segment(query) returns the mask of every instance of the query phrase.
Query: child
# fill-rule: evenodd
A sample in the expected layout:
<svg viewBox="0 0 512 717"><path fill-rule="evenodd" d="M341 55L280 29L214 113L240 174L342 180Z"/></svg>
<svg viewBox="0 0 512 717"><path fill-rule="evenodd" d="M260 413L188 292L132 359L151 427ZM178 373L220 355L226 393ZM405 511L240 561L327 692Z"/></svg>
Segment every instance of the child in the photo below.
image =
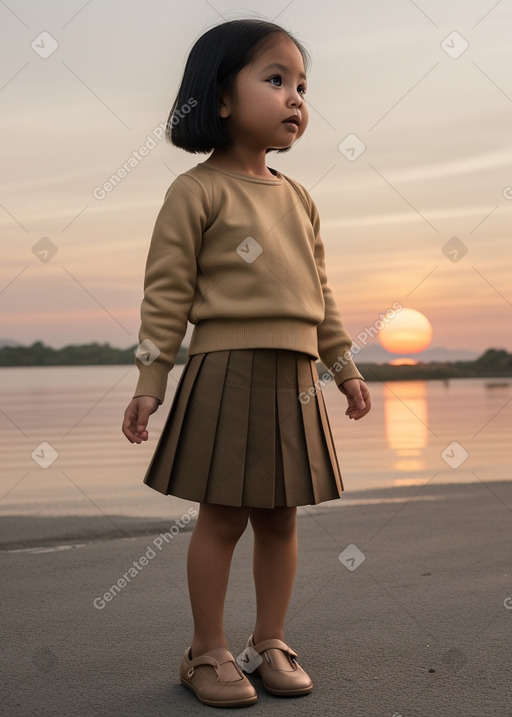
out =
<svg viewBox="0 0 512 717"><path fill-rule="evenodd" d="M225 708L256 703L257 693L241 669L258 674L270 695L302 695L311 692L313 683L284 639L284 623L293 585L297 559L296 507L340 498L343 486L315 362L318 356L333 373L336 385L347 398L346 416L358 420L370 411L370 394L350 355L351 343L328 284L317 209L304 187L265 163L267 151L286 152L307 128L305 49L279 25L254 19L229 21L207 31L192 48L168 123L168 137L173 144L191 153L211 153L207 160L178 176L168 190L155 225L147 261L139 347L136 362L141 373L134 396L124 415L123 432L131 443L148 440L147 421L164 399L167 379L190 320L194 327L187 358L167 419L144 482L157 491L200 503L188 553L187 576L194 626L193 639L182 660L179 679L204 704ZM223 611L232 554L250 519L254 534L254 576L257 606L255 628L237 662L228 649L223 627Z"/></svg>

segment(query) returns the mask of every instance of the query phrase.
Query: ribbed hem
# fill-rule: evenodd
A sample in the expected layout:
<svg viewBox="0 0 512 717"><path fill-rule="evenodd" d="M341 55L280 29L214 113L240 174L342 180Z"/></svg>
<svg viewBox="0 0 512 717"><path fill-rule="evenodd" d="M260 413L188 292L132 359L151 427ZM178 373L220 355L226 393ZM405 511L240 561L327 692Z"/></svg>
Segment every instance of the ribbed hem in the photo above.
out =
<svg viewBox="0 0 512 717"><path fill-rule="evenodd" d="M310 355L314 358L318 358L317 331L317 326L313 324L308 324L301 320L252 319L248 320L240 319L214 319L201 321L194 327L188 351L189 355L206 352L231 349L256 348L279 348L303 352Z"/></svg>
<svg viewBox="0 0 512 717"><path fill-rule="evenodd" d="M228 319L201 320L194 328L188 350L188 355L233 349L258 348L276 348L302 352L309 355L314 359L320 358L322 362L333 374L335 383L338 387L346 380L356 378L364 380L351 358L347 357L348 347L344 344L319 355L317 325L308 324L301 320L252 319L248 320ZM166 362L157 360L146 366L136 359L136 363L140 373L134 396L148 395L156 397L160 402L164 401L169 372L174 366Z"/></svg>

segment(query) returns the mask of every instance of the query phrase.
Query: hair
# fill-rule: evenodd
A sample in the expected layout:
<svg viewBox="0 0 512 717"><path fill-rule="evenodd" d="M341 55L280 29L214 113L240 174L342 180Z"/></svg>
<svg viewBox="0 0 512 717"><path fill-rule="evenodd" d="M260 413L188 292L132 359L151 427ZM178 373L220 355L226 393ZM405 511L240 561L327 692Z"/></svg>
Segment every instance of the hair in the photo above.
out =
<svg viewBox="0 0 512 717"><path fill-rule="evenodd" d="M300 52L307 72L310 62L310 57L306 49L287 31L279 25L259 19L240 19L226 22L212 28L202 35L194 44L188 57L180 86L167 121L166 139L174 145L191 153L206 153L233 143L219 114L219 102L221 94L231 88L239 71L254 59L265 38L274 33L280 33L292 40ZM275 151L284 152L290 150L290 146Z"/></svg>

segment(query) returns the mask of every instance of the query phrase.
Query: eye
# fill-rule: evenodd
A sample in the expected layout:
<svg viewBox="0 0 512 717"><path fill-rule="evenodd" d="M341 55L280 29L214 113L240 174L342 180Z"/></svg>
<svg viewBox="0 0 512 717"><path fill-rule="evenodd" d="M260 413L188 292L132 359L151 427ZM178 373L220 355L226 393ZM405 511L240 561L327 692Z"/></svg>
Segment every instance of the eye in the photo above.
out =
<svg viewBox="0 0 512 717"><path fill-rule="evenodd" d="M280 75L276 75L269 78L270 83L271 82L274 80L278 80L280 84L275 86L282 86L282 76Z"/></svg>
<svg viewBox="0 0 512 717"><path fill-rule="evenodd" d="M274 86L278 87L282 87L283 85L283 79L281 75L274 75L267 80L275 85ZM306 87L303 83L297 87L298 92L303 96L306 94ZM274 84L274 81L278 82L276 83L278 84Z"/></svg>

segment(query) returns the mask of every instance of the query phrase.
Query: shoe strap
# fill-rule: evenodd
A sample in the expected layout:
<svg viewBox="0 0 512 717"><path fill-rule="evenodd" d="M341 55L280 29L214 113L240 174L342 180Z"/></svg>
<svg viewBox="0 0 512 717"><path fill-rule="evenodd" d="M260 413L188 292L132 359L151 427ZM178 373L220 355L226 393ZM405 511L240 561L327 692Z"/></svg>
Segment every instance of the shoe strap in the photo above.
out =
<svg viewBox="0 0 512 717"><path fill-rule="evenodd" d="M197 657L188 662L188 668L196 667L202 665L210 665L214 667L218 671L220 666L218 661L214 658L210 656L205 654Z"/></svg>
<svg viewBox="0 0 512 717"><path fill-rule="evenodd" d="M285 643L278 639L269 639L261 642L254 646L253 649L259 654L269 649L279 649L287 654L292 657L298 657L297 653L292 649Z"/></svg>
<svg viewBox="0 0 512 717"><path fill-rule="evenodd" d="M245 678L239 667L231 655L231 659L229 657L221 663L216 659L208 654L204 654L189 661L188 668L189 670L202 665L210 665L214 667L217 675L217 679L221 679L222 675L222 672L226 673L226 671L232 674L232 669L234 668L240 679ZM220 669L225 665L224 671Z"/></svg>

